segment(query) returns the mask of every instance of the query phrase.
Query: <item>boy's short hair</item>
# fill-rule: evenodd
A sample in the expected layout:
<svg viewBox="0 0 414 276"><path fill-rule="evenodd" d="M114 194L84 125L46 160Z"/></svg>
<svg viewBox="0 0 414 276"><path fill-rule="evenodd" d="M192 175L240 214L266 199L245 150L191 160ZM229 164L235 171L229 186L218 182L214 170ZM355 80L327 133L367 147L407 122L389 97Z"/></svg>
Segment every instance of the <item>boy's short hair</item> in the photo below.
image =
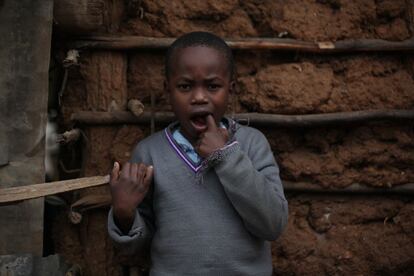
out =
<svg viewBox="0 0 414 276"><path fill-rule="evenodd" d="M194 32L188 33L180 37L173 42L168 49L166 56L165 63L165 70L166 78L169 78L172 57L177 50L195 46L202 46L214 48L218 51L223 54L228 64L228 69L230 73L231 80L235 71L234 66L234 62L232 52L230 48L224 40L218 36L208 32L199 32Z"/></svg>

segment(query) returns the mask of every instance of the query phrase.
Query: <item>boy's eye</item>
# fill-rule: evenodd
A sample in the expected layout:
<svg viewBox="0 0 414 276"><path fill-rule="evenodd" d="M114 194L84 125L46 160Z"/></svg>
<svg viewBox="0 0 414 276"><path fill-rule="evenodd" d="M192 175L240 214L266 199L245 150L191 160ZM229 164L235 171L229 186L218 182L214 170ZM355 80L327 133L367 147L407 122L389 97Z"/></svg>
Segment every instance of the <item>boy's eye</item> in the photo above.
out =
<svg viewBox="0 0 414 276"><path fill-rule="evenodd" d="M215 91L219 89L220 87L221 89L221 85L217 84L209 84L208 86L208 90L213 91Z"/></svg>
<svg viewBox="0 0 414 276"><path fill-rule="evenodd" d="M178 84L177 87L179 90L184 91L189 91L191 89L191 85L189 84Z"/></svg>

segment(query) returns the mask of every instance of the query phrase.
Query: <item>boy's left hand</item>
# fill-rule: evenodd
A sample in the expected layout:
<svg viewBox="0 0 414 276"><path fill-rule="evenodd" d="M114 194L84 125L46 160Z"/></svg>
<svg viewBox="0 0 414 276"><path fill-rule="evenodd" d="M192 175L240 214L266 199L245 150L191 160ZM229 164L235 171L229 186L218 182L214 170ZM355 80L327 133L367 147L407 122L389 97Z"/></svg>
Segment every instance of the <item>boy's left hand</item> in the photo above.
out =
<svg viewBox="0 0 414 276"><path fill-rule="evenodd" d="M223 147L227 142L229 137L227 129L218 127L215 121L213 115L209 114L206 119L207 126L207 130L201 134L197 143L195 149L200 156L204 158L208 157L212 153L217 150Z"/></svg>

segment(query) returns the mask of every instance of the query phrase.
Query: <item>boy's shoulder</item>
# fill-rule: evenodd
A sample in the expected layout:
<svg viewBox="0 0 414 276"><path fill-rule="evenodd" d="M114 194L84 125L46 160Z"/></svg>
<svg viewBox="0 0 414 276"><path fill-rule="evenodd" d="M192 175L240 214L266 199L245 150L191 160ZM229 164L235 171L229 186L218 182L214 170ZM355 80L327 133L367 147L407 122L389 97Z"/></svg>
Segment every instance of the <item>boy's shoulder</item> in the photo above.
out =
<svg viewBox="0 0 414 276"><path fill-rule="evenodd" d="M163 135L165 135L163 130L155 133L137 142L132 152L131 161L134 162L143 162L149 164L151 164L152 156L154 154L158 154L158 153L163 151L163 147L164 139Z"/></svg>
<svg viewBox="0 0 414 276"><path fill-rule="evenodd" d="M264 134L259 130L253 127L248 126L239 124L240 123L235 123L235 130L236 128L235 134L235 138L240 141L240 140L255 141L264 140L268 141L267 140Z"/></svg>
<svg viewBox="0 0 414 276"><path fill-rule="evenodd" d="M164 137L163 136L165 135L165 131L164 129L154 133L149 136L148 136L141 140L137 143L137 147L147 148L150 146L158 145L158 144L163 142Z"/></svg>

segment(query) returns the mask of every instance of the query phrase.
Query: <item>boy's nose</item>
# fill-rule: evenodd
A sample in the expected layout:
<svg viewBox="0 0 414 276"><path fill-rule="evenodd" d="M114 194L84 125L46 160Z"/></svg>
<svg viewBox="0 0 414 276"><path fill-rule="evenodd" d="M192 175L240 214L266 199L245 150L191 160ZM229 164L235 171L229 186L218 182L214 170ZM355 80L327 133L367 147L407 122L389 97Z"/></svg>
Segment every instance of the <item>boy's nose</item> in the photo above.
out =
<svg viewBox="0 0 414 276"><path fill-rule="evenodd" d="M203 104L208 103L208 99L206 93L203 88L197 88L193 90L191 102L193 104Z"/></svg>

